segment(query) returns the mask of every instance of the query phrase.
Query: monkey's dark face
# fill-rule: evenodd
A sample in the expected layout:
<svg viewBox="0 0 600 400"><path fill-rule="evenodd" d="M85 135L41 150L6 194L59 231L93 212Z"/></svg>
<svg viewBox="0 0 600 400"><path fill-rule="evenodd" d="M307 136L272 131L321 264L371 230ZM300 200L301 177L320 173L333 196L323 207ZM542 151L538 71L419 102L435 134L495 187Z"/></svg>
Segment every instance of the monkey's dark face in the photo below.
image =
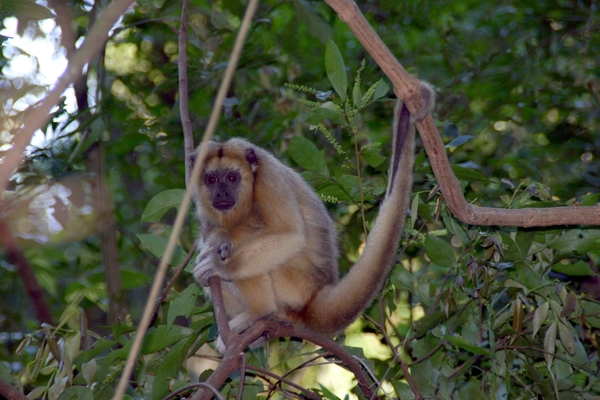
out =
<svg viewBox="0 0 600 400"><path fill-rule="evenodd" d="M216 170L207 171L204 176L204 184L208 191L211 201L212 206L217 210L221 212L225 212L230 210L236 205L242 180L239 172L231 169L214 169Z"/></svg>

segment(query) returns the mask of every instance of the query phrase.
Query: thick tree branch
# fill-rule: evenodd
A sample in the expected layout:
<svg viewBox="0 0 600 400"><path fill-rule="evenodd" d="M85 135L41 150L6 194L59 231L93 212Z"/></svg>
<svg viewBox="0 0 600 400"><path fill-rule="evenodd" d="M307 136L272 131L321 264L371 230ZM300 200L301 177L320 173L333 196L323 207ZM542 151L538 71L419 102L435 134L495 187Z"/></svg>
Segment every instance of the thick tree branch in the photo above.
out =
<svg viewBox="0 0 600 400"><path fill-rule="evenodd" d="M509 209L501 209L475 206L467 203L459 184L450 166L443 143L430 115L416 123L433 170L450 211L462 222L475 225L488 225L531 227L537 227L559 225L600 225L600 206ZM397 96L405 102L411 114L415 114L423 104L419 82L406 71L371 27L353 0L325 0L351 29L365 48L392 82Z"/></svg>
<svg viewBox="0 0 600 400"><path fill-rule="evenodd" d="M238 335L230 331L225 311L219 278L214 277L210 279L211 295L219 332L226 346L226 350L221 363L205 383L213 387L221 387L229 376L242 368L242 355L246 348L253 342L259 338L265 336L269 339L280 337L294 337L306 340L323 348L342 362L355 376L360 388L367 398L374 399L379 398L362 369L362 365L341 346L332 340L312 332L296 329L290 325L267 319L258 321L242 334ZM211 395L209 391L201 389L192 396L192 400L209 399ZM226 340L225 336L230 336Z"/></svg>
<svg viewBox="0 0 600 400"><path fill-rule="evenodd" d="M345 351L344 348L332 340L311 332L298 330L290 326L271 320L260 320L243 333L228 347L220 364L212 375L207 379L206 383L215 387L221 387L227 378L233 373L241 368L241 355L248 345L262 336L266 336L270 339L281 337L294 337L306 340L319 346L325 349L342 362L355 376L361 390L367 398L374 399L379 398L374 391L372 386L376 387L378 385L371 385L367 377L363 372L361 363ZM200 391L191 398L194 400L205 399L209 398L210 393Z"/></svg>
<svg viewBox="0 0 600 400"><path fill-rule="evenodd" d="M21 392L11 385L4 380L0 379L0 395L8 400L28 400L28 398L21 393Z"/></svg>

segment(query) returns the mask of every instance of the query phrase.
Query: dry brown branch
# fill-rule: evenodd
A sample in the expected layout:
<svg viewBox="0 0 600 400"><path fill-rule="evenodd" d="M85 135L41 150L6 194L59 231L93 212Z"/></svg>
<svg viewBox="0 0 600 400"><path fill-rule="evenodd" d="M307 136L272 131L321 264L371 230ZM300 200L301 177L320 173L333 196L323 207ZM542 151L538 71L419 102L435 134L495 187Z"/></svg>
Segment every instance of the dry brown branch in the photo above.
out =
<svg viewBox="0 0 600 400"><path fill-rule="evenodd" d="M323 348L343 363L355 376L360 388L366 397L372 399L379 399L362 369L362 365L341 346L332 340L312 332L296 329L290 325L267 319L258 321L247 330L239 335L230 332L224 305L219 278L214 277L210 279L211 295L219 332L226 346L226 350L221 363L205 383L213 387L221 387L229 376L242 368L242 358L244 350L257 339L264 336L270 339L281 337L294 337L306 340ZM192 396L192 400L209 399L212 393L201 389ZM223 337L226 332L233 336L227 340Z"/></svg>
<svg viewBox="0 0 600 400"><path fill-rule="evenodd" d="M142 317L118 384L114 398L120 400L124 394L128 380L131 374L144 337L147 331L153 308L154 299L158 296L166 271L169 262L173 254L176 242L182 228L191 200L191 184L187 189L180 206L168 242L154 278ZM223 103L232 80L234 72L240 57L243 45L248 34L250 25L258 4L258 0L250 0L235 40L230 59L216 97L203 138L202 143L212 139L221 112ZM190 182L195 182L200 175L201 168L207 153L207 146L204 146L199 153L190 177Z"/></svg>
<svg viewBox="0 0 600 400"><path fill-rule="evenodd" d="M249 370L262 375L271 377L276 380L275 384L271 383L269 380L265 379L271 386L279 385L280 383L284 383L297 390L302 393L302 395L309 399L318 400L321 398L314 393L310 391L299 385L283 377L273 373L265 369L254 366L249 365L245 367ZM273 389L272 387L270 394Z"/></svg>
<svg viewBox="0 0 600 400"><path fill-rule="evenodd" d="M442 141L431 115L416 123L433 170L450 211L462 222L474 225L488 225L531 227L538 227L560 225L600 225L600 206L582 207L572 206L545 208L503 209L477 206L467 203L457 179L451 169ZM342 20L347 24L393 84L397 96L405 101L412 115L421 108L422 102L418 81L406 71L371 27L353 0L325 0L336 12Z"/></svg>
<svg viewBox="0 0 600 400"><path fill-rule="evenodd" d="M40 324L45 323L53 326L52 318L49 306L45 299L45 295L44 291L39 285L35 276L32 268L28 261L22 252L12 233L6 221L0 220L0 247L6 251L8 261L14 265L20 277L26 292L33 304L36 316Z"/></svg>
<svg viewBox="0 0 600 400"><path fill-rule="evenodd" d="M185 171L186 184L189 185L189 181L193 166L191 161L191 157L194 151L194 141L191 121L189 116L188 99L187 54L187 22L186 24L188 0L184 0L182 6L182 11L180 24L180 28L177 32L178 38L178 58L179 90L179 97L178 97L180 112L180 117L182 125L184 139Z"/></svg>
<svg viewBox="0 0 600 400"><path fill-rule="evenodd" d="M180 266L176 270L172 278L167 284L163 290L161 295L159 299L157 299L153 313L148 326L152 326L157 318L161 306L173 285L177 280L191 259L196 249L195 243L190 249L184 260Z"/></svg>

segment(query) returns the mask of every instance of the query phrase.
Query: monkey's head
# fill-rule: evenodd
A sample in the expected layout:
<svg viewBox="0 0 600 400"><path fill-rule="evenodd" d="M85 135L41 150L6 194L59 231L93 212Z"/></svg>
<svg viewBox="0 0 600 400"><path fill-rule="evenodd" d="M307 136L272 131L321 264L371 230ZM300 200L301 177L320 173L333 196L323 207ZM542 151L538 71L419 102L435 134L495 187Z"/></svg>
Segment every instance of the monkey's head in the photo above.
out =
<svg viewBox="0 0 600 400"><path fill-rule="evenodd" d="M215 224L226 226L237 223L238 219L246 215L250 212L252 205L254 174L258 166L258 160L252 144L240 139L235 139L224 143L208 142L209 150L198 184L198 199L201 213Z"/></svg>

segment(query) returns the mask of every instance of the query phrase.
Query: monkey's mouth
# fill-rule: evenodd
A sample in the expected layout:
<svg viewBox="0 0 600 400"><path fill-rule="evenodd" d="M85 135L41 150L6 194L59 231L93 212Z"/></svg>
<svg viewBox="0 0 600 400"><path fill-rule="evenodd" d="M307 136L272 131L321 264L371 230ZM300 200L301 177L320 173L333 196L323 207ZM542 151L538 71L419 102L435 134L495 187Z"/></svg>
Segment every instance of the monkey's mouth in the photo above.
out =
<svg viewBox="0 0 600 400"><path fill-rule="evenodd" d="M219 201L213 203L213 207L220 211L227 211L231 209L235 204L235 202L225 201Z"/></svg>

